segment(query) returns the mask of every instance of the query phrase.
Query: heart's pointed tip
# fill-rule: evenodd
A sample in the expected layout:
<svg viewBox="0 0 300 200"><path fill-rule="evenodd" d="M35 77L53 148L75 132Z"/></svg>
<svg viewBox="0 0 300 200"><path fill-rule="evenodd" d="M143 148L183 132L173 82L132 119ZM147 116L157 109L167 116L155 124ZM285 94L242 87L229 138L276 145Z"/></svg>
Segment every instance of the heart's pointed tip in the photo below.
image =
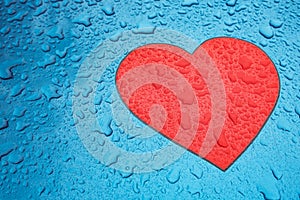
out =
<svg viewBox="0 0 300 200"><path fill-rule="evenodd" d="M234 162L228 163L221 163L217 161L214 161L207 159L204 157L203 159L210 163L210 164L214 166L220 170L224 172L225 172L231 167Z"/></svg>
<svg viewBox="0 0 300 200"><path fill-rule="evenodd" d="M225 172L231 167L234 162L233 163L225 164L224 163L218 164L209 160L208 160L204 158L204 160L205 160L210 163L210 164L214 166L223 172Z"/></svg>
<svg viewBox="0 0 300 200"><path fill-rule="evenodd" d="M230 166L226 167L216 167L219 169L223 172L226 172L229 167Z"/></svg>
<svg viewBox="0 0 300 200"><path fill-rule="evenodd" d="M236 162L234 161L230 163L224 164L223 162L222 165L218 166L217 167L224 172L228 171L228 169Z"/></svg>

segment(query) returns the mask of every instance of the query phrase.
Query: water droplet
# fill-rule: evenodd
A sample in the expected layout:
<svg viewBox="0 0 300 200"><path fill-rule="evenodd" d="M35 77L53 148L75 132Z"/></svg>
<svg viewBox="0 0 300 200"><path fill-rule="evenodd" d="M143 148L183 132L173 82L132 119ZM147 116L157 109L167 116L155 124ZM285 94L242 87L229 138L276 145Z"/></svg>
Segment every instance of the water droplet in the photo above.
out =
<svg viewBox="0 0 300 200"><path fill-rule="evenodd" d="M274 35L274 33L270 26L261 26L259 29L259 33L267 39L269 39L273 37Z"/></svg>

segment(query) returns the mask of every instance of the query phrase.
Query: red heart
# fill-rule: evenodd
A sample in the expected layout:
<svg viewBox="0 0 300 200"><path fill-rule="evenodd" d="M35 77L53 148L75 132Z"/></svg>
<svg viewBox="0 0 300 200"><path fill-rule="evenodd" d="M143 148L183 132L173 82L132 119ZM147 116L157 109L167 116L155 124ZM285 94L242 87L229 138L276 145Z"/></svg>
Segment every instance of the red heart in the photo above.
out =
<svg viewBox="0 0 300 200"><path fill-rule="evenodd" d="M141 120L168 138L197 155L212 163L221 169L226 170L243 152L255 138L273 110L278 97L279 89L279 81L278 74L274 65L268 56L258 47L248 42L239 39L222 37L208 40L201 44L192 55L178 47L165 44L151 44L135 49L121 62L116 75L116 84L121 97L130 110Z"/></svg>

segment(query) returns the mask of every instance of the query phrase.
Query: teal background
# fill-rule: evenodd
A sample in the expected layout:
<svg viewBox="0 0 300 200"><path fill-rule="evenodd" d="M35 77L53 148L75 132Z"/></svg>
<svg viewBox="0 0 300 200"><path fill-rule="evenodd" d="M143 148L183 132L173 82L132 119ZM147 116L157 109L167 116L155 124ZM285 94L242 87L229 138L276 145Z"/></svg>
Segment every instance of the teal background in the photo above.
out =
<svg viewBox="0 0 300 200"><path fill-rule="evenodd" d="M300 2L283 0L261 1L202 1L198 0L168 1L137 0L133 1L57 0L0 0L0 162L0 199L299 199L300 195L300 66L300 55L299 24ZM76 132L72 111L73 86L77 71L87 55L102 42L123 31L151 26L165 28L180 32L201 43L213 37L228 36L244 39L257 45L269 55L278 70L281 86L280 95L275 110L255 140L239 159L225 172L220 170L209 163L188 152L170 166L154 172L141 174L128 174L105 166L90 155L83 145Z"/></svg>

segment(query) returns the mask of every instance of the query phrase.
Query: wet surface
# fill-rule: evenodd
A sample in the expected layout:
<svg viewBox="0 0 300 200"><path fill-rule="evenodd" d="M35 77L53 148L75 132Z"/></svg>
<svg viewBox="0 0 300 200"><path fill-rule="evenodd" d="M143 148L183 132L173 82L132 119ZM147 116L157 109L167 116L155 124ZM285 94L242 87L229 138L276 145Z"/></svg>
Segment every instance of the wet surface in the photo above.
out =
<svg viewBox="0 0 300 200"><path fill-rule="evenodd" d="M195 0L173 1L148 1L48 0L2 0L0 4L0 160L1 169L0 174L0 199L113 199L195 199L199 198L208 199L299 199L300 191L300 162L299 151L300 100L299 49L299 3L295 1L224 1L199 1ZM124 172L113 168L119 157L113 153L108 154L104 164L88 152L76 130L76 126L89 117L87 113L96 114L103 129L100 134L125 151L146 152L166 146L170 141L153 131L146 136L124 132L125 127L140 133L138 128L145 125L132 115L134 127L118 124L117 115L110 115L110 105L115 103L111 92L114 82L117 67L129 52L124 51L121 57L113 57L125 46L120 46L116 49L105 48L111 52L91 53L102 43L108 40L112 43L135 43L124 36L123 31L136 29L132 33L142 38L158 32L159 28L177 31L196 41L197 45L192 47L182 44L185 50L191 53L196 46L211 38L223 36L239 38L251 42L261 48L272 60L278 72L280 81L280 92L278 102L273 113L257 137L238 160L225 172L187 151L175 161L166 166L147 173ZM79 94L74 91L74 86L78 77L89 79L95 71L87 71L81 74L76 73L91 54L97 56L94 60L101 61L109 55L113 61L110 66L103 66L100 61L96 67L105 71L102 76L92 81L98 85L94 87L87 86ZM79 109L74 112L72 98L77 97L88 98L94 93L93 106L84 111ZM97 139L97 145L89 147L93 149L99 149L108 142ZM249 70L248 57L241 57L242 67ZM185 42L165 35L163 41ZM240 73L243 82L252 81ZM233 121L239 121L238 117L232 116ZM234 88L237 93L244 88ZM246 102L250 107L254 102ZM81 101L82 106L88 102ZM263 93L258 89L257 94ZM188 122L184 127L189 128Z"/></svg>

